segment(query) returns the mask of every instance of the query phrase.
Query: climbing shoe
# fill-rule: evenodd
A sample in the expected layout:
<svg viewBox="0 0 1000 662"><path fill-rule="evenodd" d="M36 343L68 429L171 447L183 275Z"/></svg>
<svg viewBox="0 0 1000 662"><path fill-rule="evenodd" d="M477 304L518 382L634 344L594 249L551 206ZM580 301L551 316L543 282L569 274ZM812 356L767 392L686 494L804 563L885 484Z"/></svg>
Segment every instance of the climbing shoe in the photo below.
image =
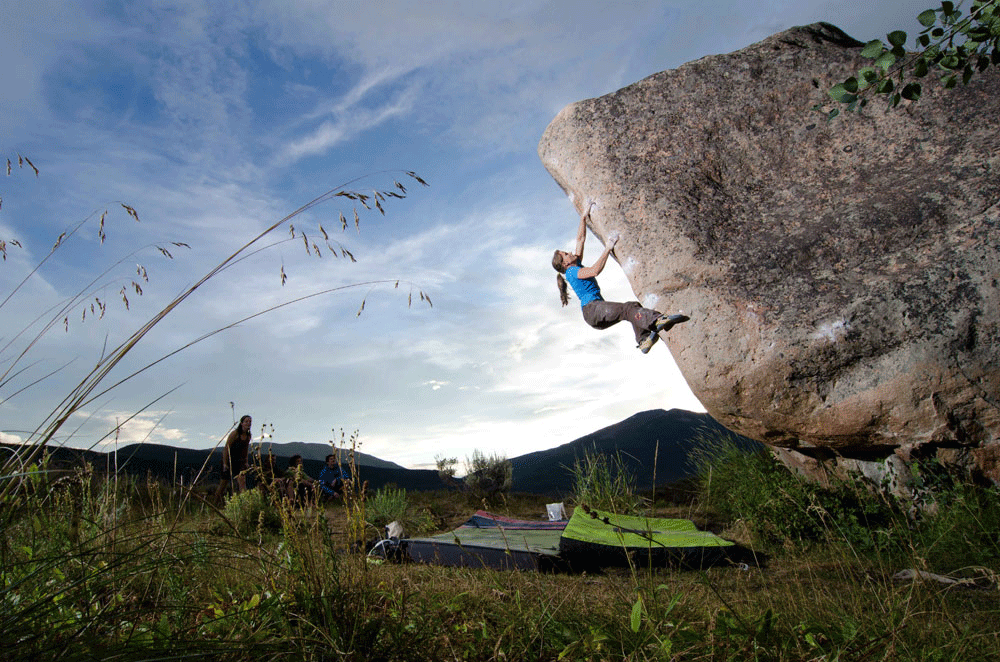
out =
<svg viewBox="0 0 1000 662"><path fill-rule="evenodd" d="M662 315L654 322L654 328L656 333L669 331L675 325L688 321L690 318L682 314L676 314L672 315Z"/></svg>
<svg viewBox="0 0 1000 662"><path fill-rule="evenodd" d="M654 344L658 341L659 337L656 332L650 332L642 338L638 345L638 347L643 354L648 353Z"/></svg>

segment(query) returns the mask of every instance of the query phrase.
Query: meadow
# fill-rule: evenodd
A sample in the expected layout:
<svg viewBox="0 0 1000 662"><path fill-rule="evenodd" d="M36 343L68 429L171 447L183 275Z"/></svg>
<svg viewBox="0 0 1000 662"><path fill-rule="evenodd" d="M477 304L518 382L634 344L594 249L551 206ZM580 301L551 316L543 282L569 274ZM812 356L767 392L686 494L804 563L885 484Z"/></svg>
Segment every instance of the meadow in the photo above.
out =
<svg viewBox="0 0 1000 662"><path fill-rule="evenodd" d="M853 482L825 490L799 481L764 454L750 454L719 444L702 455L699 480L641 495L602 458L575 466L578 481L567 506L591 505L689 519L743 545L742 559L703 569L619 567L597 574L541 573L451 568L368 559L364 547L390 519L402 520L412 535L451 530L478 508L524 518L543 519L545 497L497 492L488 497L455 489L412 493L387 487L373 494L319 506L296 505L255 490L213 506L205 492L98 474L85 467L59 471L41 464L25 468L24 488L3 503L3 535L0 539L0 655L4 660L40 659L551 660L986 660L1000 655L1000 548L996 535L1000 514L996 490L936 475L934 506L918 514Z"/></svg>

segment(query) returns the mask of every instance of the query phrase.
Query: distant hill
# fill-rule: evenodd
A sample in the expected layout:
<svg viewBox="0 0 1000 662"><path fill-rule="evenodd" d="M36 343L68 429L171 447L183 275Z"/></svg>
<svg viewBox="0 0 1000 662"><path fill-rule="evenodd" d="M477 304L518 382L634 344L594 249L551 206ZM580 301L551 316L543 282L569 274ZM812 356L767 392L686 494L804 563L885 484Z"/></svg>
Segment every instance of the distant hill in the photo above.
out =
<svg viewBox="0 0 1000 662"><path fill-rule="evenodd" d="M664 485L692 475L695 469L689 461L691 451L703 445L704 440L726 435L748 450L764 447L756 441L736 435L707 415L676 409L668 411L660 409L638 413L622 421L555 448L511 458L514 491L543 494L567 494L572 486L571 468L587 454L610 455L618 452L626 468L635 477L637 489L649 489L653 487L654 476L657 485Z"/></svg>
<svg viewBox="0 0 1000 662"><path fill-rule="evenodd" d="M329 443L290 442L281 444L263 444L265 452L269 449L271 453L277 457L290 457L296 454L301 455L304 460L316 460L324 463L326 456L334 452ZM354 451L354 461L359 466L385 469L406 470L403 466L359 451ZM349 462L350 450L338 447L341 463Z"/></svg>
<svg viewBox="0 0 1000 662"><path fill-rule="evenodd" d="M293 442L287 443L261 443L253 442L251 446L251 454L262 449L265 454L269 452L277 458L289 458L296 454L302 456L303 460L313 460L325 463L325 457L333 452L330 444L320 443ZM119 455L130 456L135 452L139 452L139 457L149 457L151 452L172 458L174 452L179 452L185 449L162 445L153 446L145 444L125 446L119 449ZM402 466L359 451L354 451L354 461L357 466L387 469L406 470ZM337 449L340 453L341 463L349 462L350 451L346 449ZM202 453L207 451L194 451Z"/></svg>
<svg viewBox="0 0 1000 662"><path fill-rule="evenodd" d="M762 447L759 443L733 434L707 415L677 409L666 411L661 409L638 413L622 421L555 448L510 458L513 474L513 491L565 497L572 488L571 467L588 453L606 455L620 453L625 467L635 477L637 489L650 489L654 483L664 485L693 474L693 468L688 460L691 451L703 445L703 439L726 435L749 450ZM188 483L201 472L203 482L212 483L218 480L221 451L187 449L154 444L141 444L120 447L116 455L65 448L52 448L56 463L66 465L88 462L99 471L114 468L142 477L150 475L163 480ZM389 484L413 491L441 489L445 487L434 470L408 470L394 463L361 453L354 453L360 476L373 489ZM275 456L278 469L284 469L293 454L303 455L303 468L310 476L317 477L331 448L328 444L287 443L263 445ZM346 451L342 451L342 462L346 462ZM259 448L259 444L252 444L252 451Z"/></svg>
<svg viewBox="0 0 1000 662"><path fill-rule="evenodd" d="M156 444L134 444L118 448L117 454L58 447L51 447L55 466L75 466L87 462L99 471L113 471L116 465L121 471L144 478L149 475L165 481L189 484L194 477L200 474L202 483L213 484L218 481L221 462L221 449L211 450L188 449ZM356 453L355 457L360 479L369 481L370 490L390 484L412 491L440 489L444 486L435 470L408 470L396 464L369 455ZM303 455L303 467L308 475L318 477L330 448L324 444L264 444L265 454L269 446L279 470L285 469L292 454ZM321 459L312 459L302 452L303 448L312 446L311 455ZM252 453L259 448L258 444L251 444ZM18 446L2 445L14 449Z"/></svg>

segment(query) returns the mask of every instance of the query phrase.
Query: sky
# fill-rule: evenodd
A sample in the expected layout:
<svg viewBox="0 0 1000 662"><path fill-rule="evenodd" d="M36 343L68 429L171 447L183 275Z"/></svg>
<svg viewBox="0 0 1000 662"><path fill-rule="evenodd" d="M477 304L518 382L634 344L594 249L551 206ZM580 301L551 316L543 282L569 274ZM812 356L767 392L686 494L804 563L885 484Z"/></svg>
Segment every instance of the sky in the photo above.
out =
<svg viewBox="0 0 1000 662"><path fill-rule="evenodd" d="M0 240L7 243L0 273L0 441L23 442L97 362L185 290L268 227L330 190L407 191L404 199L385 197L383 214L340 196L310 207L265 237L201 286L150 330L102 382L107 387L165 356L171 356L84 404L61 428L56 443L104 450L135 442L214 448L243 413L253 415L255 437L276 442L341 442L356 433L360 450L411 468L434 468L436 458L468 459L475 450L510 457L557 446L651 408L703 411L662 343L641 356L625 325L598 332L584 324L576 300L561 308L550 263L553 249L573 249L578 212L538 160L537 144L548 123L569 103L610 93L660 71L712 54L730 53L792 26L827 20L864 42L896 29L918 32L916 17L932 0L784 0L693 2L556 0L549 2L258 0L150 0L142 3L40 0L6 5L0 28L0 156L12 161L11 175L0 178ZM627 280L612 261L599 278L606 299L634 299ZM591 234L587 252L596 256L601 245ZM174 355L175 349L224 328Z"/></svg>

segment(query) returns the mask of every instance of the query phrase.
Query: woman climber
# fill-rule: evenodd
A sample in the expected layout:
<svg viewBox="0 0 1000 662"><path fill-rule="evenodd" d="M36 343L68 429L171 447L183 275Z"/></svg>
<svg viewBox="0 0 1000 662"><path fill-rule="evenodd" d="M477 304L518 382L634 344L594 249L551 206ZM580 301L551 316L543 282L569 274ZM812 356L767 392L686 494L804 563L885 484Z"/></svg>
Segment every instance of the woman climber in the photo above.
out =
<svg viewBox="0 0 1000 662"><path fill-rule="evenodd" d="M587 223L594 203L589 203L581 218L577 236L575 253L556 250L551 264L558 273L557 282L563 307L568 304L567 280L581 302L583 318L592 327L603 330L625 319L632 324L638 346L642 353L647 353L657 341L660 332L665 332L677 324L688 321L689 317L680 314L666 315L643 307L636 301L624 303L606 301L602 298L596 278L603 270L618 240L617 232L608 236L606 247L598 259L589 267L582 267L582 259L587 230Z"/></svg>

